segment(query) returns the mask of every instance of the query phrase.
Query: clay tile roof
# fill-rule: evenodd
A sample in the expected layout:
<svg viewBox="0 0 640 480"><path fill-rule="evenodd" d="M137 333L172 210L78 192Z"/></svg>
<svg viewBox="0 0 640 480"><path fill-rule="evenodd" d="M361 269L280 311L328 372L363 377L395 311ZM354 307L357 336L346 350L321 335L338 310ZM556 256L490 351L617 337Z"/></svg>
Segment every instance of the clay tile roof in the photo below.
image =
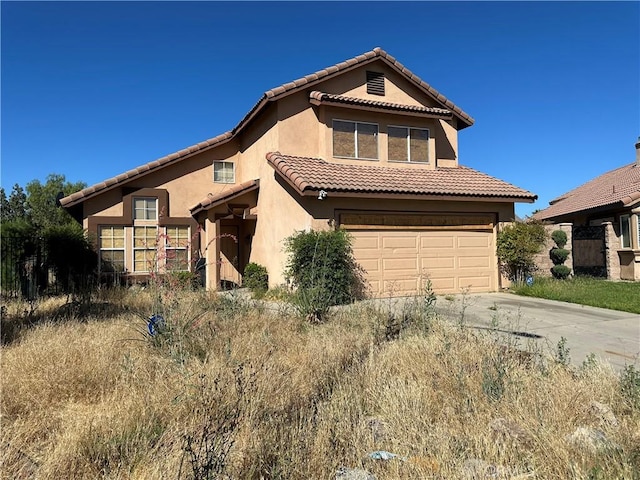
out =
<svg viewBox="0 0 640 480"><path fill-rule="evenodd" d="M410 168L397 168L367 165L349 165L328 163L322 159L282 155L278 151L266 155L269 164L290 184L301 194L312 194L320 191L361 194L394 194L499 198L527 202L534 202L536 195L513 185L467 167L437 168L433 170Z"/></svg>
<svg viewBox="0 0 640 480"><path fill-rule="evenodd" d="M230 140L236 136L269 102L304 88L308 88L330 77L371 62L380 59L403 75L426 93L442 104L448 109L461 121L457 124L459 129L465 128L474 124L474 119L454 104L443 95L410 71L381 48L377 47L370 51L300 78L267 91L235 127L231 131L179 151L112 178L108 181L100 183L61 199L61 206L70 207L79 203L110 188L127 182L144 174L177 162L194 154Z"/></svg>
<svg viewBox="0 0 640 480"><path fill-rule="evenodd" d="M176 162L215 145L224 143L232 138L231 132L227 132L223 134L179 151L156 160L86 188L61 199L60 203L64 207L70 207L83 201L90 196L96 195L107 189L116 185L124 183L143 174L163 167Z"/></svg>
<svg viewBox="0 0 640 480"><path fill-rule="evenodd" d="M627 206L640 200L640 164L633 163L607 172L551 201L549 207L534 214L534 218L541 220L546 220L578 212L606 207Z"/></svg>
<svg viewBox="0 0 640 480"><path fill-rule="evenodd" d="M426 114L430 116L435 116L447 118L451 118L452 114L451 110L434 107L428 107L412 105L408 105L379 101L370 100L327 93L316 91L312 91L309 96L312 103L341 104L354 105L374 109L396 111L417 114Z"/></svg>
<svg viewBox="0 0 640 480"><path fill-rule="evenodd" d="M201 201L196 205L190 208L192 215L204 210L211 208L229 201L240 196L241 195L250 192L259 188L259 180L256 179L236 185L216 195L210 195Z"/></svg>

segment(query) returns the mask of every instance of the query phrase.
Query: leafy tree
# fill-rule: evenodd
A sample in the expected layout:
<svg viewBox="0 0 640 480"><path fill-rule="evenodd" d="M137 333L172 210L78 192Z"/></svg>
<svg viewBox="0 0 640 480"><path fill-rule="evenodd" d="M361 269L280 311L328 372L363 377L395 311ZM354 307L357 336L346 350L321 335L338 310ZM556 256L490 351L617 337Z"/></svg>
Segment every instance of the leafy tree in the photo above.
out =
<svg viewBox="0 0 640 480"><path fill-rule="evenodd" d="M27 197L28 214L33 225L40 229L44 230L53 226L70 225L80 228L76 221L62 208L57 203L57 198L60 193L65 196L69 195L86 187L84 182L71 183L66 180L64 175L56 174L51 174L46 177L46 181L43 185L39 180L33 180L26 185Z"/></svg>
<svg viewBox="0 0 640 480"><path fill-rule="evenodd" d="M517 282L521 282L536 269L534 258L542 249L546 240L547 236L546 230L541 222L534 220L530 220L525 222L515 222L503 228L499 233L497 239L497 255L500 261L504 273L511 280Z"/></svg>
<svg viewBox="0 0 640 480"><path fill-rule="evenodd" d="M27 198L26 194L20 185L15 184L9 197L7 198L4 188L2 188L0 193L1 209L2 209L1 214L2 221L27 220Z"/></svg>
<svg viewBox="0 0 640 480"><path fill-rule="evenodd" d="M5 190L3 187L0 187L0 216L2 221L8 220L9 206L9 205Z"/></svg>
<svg viewBox="0 0 640 480"><path fill-rule="evenodd" d="M80 225L58 204L59 195L68 195L87 186L82 182L73 183L66 181L64 175L50 174L43 185L38 179L28 183L25 190L17 183L8 198L3 188L0 192L1 212L2 222L0 228L2 239L2 285L11 288L20 283L22 294L32 296L45 289L47 285L47 276L50 271L55 272L59 289L69 293L78 293L80 288L85 288L96 263L96 255L92 250Z"/></svg>

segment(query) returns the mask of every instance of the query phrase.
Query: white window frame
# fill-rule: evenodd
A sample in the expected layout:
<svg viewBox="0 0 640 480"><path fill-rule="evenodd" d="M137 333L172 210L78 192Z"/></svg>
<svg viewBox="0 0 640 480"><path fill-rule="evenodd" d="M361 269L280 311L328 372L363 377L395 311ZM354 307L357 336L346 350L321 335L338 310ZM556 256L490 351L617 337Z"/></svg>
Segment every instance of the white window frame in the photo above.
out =
<svg viewBox="0 0 640 480"><path fill-rule="evenodd" d="M134 225L132 231L132 251L133 255L132 262L133 271L137 273L147 273L157 271L158 267L158 226L154 225ZM149 229L155 229L154 241L153 245L136 246L136 239L141 238L136 236L136 229L140 228L144 229L145 233ZM145 251L152 252L152 262L145 262L145 266L144 269L136 269L136 251ZM147 238L146 234L143 238Z"/></svg>
<svg viewBox="0 0 640 480"><path fill-rule="evenodd" d="M380 156L379 139L379 130L380 132L379 124L370 122L365 122L350 120L336 118L332 120L332 153L334 158L343 158L378 161ZM354 124L354 149L355 157L335 155L334 138L333 132L335 127L335 122L349 123ZM359 155L358 134L358 125L371 125L376 127L376 132L374 135L376 142L376 151L377 157L373 158L367 157L362 157Z"/></svg>
<svg viewBox="0 0 640 480"><path fill-rule="evenodd" d="M126 227L123 225L100 225L98 234L99 244L99 258L98 269L99 273L105 273L102 268L103 260L102 252L114 252L118 251L122 252L122 270L119 272L117 270L113 272L105 272L107 273L120 273L126 271ZM114 238L121 238L113 236L114 229L122 229L123 236L121 237L123 246L121 247L103 247L103 231L111 228L111 233L110 238L113 244Z"/></svg>
<svg viewBox="0 0 640 480"><path fill-rule="evenodd" d="M213 161L213 182L216 183L232 184L235 183L236 174L235 171L235 162L229 161ZM224 168L229 166L230 164L232 172L231 178L230 182L226 176L217 175L216 166L221 166L223 169L222 173L224 173Z"/></svg>
<svg viewBox="0 0 640 480"><path fill-rule="evenodd" d="M631 214L624 214L619 216L620 234L620 245L622 249L627 249L631 248L632 244L632 231ZM624 228L623 219L626 219L626 228Z"/></svg>
<svg viewBox="0 0 640 480"><path fill-rule="evenodd" d="M155 197L134 197L132 202L133 214L133 219L140 221L157 221L158 217L158 199ZM146 203L142 209L137 208L136 203L139 201L143 201ZM152 211L155 213L153 217L149 217L149 213ZM138 218L138 212L141 211L143 216ZM153 208L151 208L151 204L153 204Z"/></svg>
<svg viewBox="0 0 640 480"><path fill-rule="evenodd" d="M165 270L174 272L183 271L191 271L191 255L190 248L191 230L189 225L173 225L164 227L165 249ZM186 269L175 269L169 268L170 251L178 252L179 251L186 251ZM182 227L186 227L187 231L186 241L183 245L177 244L170 245L174 241L167 231L170 229L180 228ZM178 239L179 241L184 239Z"/></svg>
<svg viewBox="0 0 640 480"><path fill-rule="evenodd" d="M431 138L430 134L430 130L428 128L407 126L408 125L387 125L387 138L389 138L389 128L406 129L406 136L405 136L407 152L407 160L403 160L391 159L389 156L389 148L388 146L389 142L387 141L387 156L389 162L411 163L426 164L430 163L429 154L429 142ZM411 160L411 130L427 131L427 156L426 160Z"/></svg>

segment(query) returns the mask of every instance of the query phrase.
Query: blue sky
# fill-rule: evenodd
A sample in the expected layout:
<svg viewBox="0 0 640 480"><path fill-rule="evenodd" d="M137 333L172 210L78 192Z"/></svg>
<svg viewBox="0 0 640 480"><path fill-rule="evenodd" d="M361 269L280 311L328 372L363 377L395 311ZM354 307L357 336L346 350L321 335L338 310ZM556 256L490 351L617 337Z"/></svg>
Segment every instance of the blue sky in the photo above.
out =
<svg viewBox="0 0 640 480"><path fill-rule="evenodd" d="M90 185L232 129L267 90L380 46L476 119L475 125L459 133L460 163L528 189L540 197L535 204L517 204L516 211L521 217L547 205L549 200L599 174L635 160L634 144L640 134L640 2L350 2L1 2L1 185L7 190L53 173L64 174L69 181L83 181Z"/></svg>

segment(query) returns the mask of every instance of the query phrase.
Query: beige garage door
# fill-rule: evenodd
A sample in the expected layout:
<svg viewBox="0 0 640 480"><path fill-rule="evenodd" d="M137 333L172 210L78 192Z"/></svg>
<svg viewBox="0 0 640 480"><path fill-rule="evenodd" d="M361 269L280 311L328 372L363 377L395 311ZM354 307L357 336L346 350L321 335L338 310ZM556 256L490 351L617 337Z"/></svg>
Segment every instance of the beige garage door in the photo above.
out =
<svg viewBox="0 0 640 480"><path fill-rule="evenodd" d="M359 264L366 270L366 276L373 295L392 295L396 296L413 294L421 290L429 278L436 293L487 292L497 289L497 263L495 251L493 230L477 230L469 228L461 230L445 229L439 226L432 229L376 229L371 226L365 229L344 225L352 234L354 255Z"/></svg>

